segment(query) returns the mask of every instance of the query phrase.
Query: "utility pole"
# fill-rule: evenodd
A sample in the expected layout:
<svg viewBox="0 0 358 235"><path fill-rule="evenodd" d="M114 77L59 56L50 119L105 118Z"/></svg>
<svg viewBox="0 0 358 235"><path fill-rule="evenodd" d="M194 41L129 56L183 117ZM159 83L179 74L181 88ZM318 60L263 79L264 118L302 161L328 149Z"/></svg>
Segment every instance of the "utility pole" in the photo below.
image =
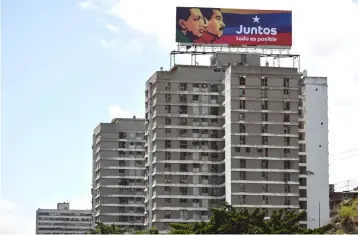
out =
<svg viewBox="0 0 358 235"><path fill-rule="evenodd" d="M349 182L350 184L350 180L347 180L347 191L349 191L350 187Z"/></svg>
<svg viewBox="0 0 358 235"><path fill-rule="evenodd" d="M318 219L319 227L321 227L320 224L321 221L320 216L320 200L319 202L319 206L318 204L319 208L319 212L318 216L319 218Z"/></svg>

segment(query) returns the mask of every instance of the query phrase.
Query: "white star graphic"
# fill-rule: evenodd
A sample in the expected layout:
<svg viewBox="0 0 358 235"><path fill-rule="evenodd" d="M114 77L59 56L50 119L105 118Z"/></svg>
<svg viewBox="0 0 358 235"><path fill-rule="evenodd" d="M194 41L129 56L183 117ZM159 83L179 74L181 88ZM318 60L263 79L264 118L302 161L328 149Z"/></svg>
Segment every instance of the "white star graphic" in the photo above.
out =
<svg viewBox="0 0 358 235"><path fill-rule="evenodd" d="M259 23L260 18L258 18L257 14L254 18L253 16L254 23Z"/></svg>

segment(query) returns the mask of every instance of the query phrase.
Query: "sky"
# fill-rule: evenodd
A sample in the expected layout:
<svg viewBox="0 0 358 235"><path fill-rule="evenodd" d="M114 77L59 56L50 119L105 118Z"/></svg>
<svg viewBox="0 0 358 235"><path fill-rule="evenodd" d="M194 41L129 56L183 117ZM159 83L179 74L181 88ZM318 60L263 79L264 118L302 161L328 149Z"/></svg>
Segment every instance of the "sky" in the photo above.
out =
<svg viewBox="0 0 358 235"><path fill-rule="evenodd" d="M81 1L65 0L58 1L38 0L3 0L1 15L1 182L0 209L0 234L35 234L35 213L37 208L55 208L58 202L69 201L72 208L85 209L91 207L91 151L92 131L101 122L108 122L115 117L144 116L144 83L160 66L169 69L169 51L175 48L175 6L192 6L191 0L85 0ZM301 53L301 68L307 69L309 76L327 76L329 85L329 125L330 183L337 183L338 190L344 190L348 179L351 186L358 186L358 144L356 136L358 132L358 69L356 55L358 51L358 26L358 2L350 0L313 0L307 1L289 0L239 0L231 1L197 0L195 6L293 10L293 53ZM179 63L189 63L190 58L181 58ZM205 64L209 59L203 58L198 63Z"/></svg>

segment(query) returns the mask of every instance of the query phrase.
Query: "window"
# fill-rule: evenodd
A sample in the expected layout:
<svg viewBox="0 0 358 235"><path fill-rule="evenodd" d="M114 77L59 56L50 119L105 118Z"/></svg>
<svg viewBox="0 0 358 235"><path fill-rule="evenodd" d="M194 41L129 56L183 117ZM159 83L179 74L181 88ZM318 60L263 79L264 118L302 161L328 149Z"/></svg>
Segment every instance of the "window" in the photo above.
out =
<svg viewBox="0 0 358 235"><path fill-rule="evenodd" d="M172 83L168 82L165 87L166 92L167 91L171 91L171 84Z"/></svg>
<svg viewBox="0 0 358 235"><path fill-rule="evenodd" d="M186 134L187 133L187 129L180 129L179 132L179 136L182 136Z"/></svg>
<svg viewBox="0 0 358 235"><path fill-rule="evenodd" d="M165 128L165 133L171 133L171 129L167 128Z"/></svg>
<svg viewBox="0 0 358 235"><path fill-rule="evenodd" d="M210 110L210 115L219 115L219 108L217 107L211 107Z"/></svg>
<svg viewBox="0 0 358 235"><path fill-rule="evenodd" d="M285 148L284 151L284 157L289 157L290 151L290 149Z"/></svg>
<svg viewBox="0 0 358 235"><path fill-rule="evenodd" d="M215 103L217 103L218 100L218 96L212 95L211 97L211 101Z"/></svg>
<svg viewBox="0 0 358 235"><path fill-rule="evenodd" d="M262 204L267 205L268 203L268 196L262 196Z"/></svg>
<svg viewBox="0 0 358 235"><path fill-rule="evenodd" d="M217 118L213 118L212 120L211 118L211 123L218 123L218 119Z"/></svg>
<svg viewBox="0 0 358 235"><path fill-rule="evenodd" d="M262 160L261 165L262 169L268 169L268 160Z"/></svg>
<svg viewBox="0 0 358 235"><path fill-rule="evenodd" d="M239 124L239 129L240 133L245 133L246 131L246 126L243 124Z"/></svg>
<svg viewBox="0 0 358 235"><path fill-rule="evenodd" d="M165 160L171 160L171 152L165 152Z"/></svg>
<svg viewBox="0 0 358 235"><path fill-rule="evenodd" d="M262 192L268 192L268 184L263 184L262 187Z"/></svg>
<svg viewBox="0 0 358 235"><path fill-rule="evenodd" d="M267 110L268 108L268 101L266 100L265 99L262 103L262 110Z"/></svg>
<svg viewBox="0 0 358 235"><path fill-rule="evenodd" d="M235 152L240 152L240 147L235 147Z"/></svg>
<svg viewBox="0 0 358 235"><path fill-rule="evenodd" d="M283 177L285 182L291 181L290 180L290 174L287 172L284 173L284 177Z"/></svg>
<svg viewBox="0 0 358 235"><path fill-rule="evenodd" d="M180 148L183 149L187 149L187 141L182 141L181 139L180 144Z"/></svg>
<svg viewBox="0 0 358 235"><path fill-rule="evenodd" d="M263 113L262 116L262 121L267 122L268 120L268 113Z"/></svg>
<svg viewBox="0 0 358 235"><path fill-rule="evenodd" d="M165 192L171 192L171 188L169 187L165 187Z"/></svg>
<svg viewBox="0 0 358 235"><path fill-rule="evenodd" d="M187 199L185 199L181 198L180 201L180 203L187 203Z"/></svg>
<svg viewBox="0 0 358 235"><path fill-rule="evenodd" d="M267 77L262 77L261 80L261 86L267 86Z"/></svg>
<svg viewBox="0 0 358 235"><path fill-rule="evenodd" d="M199 95L192 95L192 101L199 101Z"/></svg>
<svg viewBox="0 0 358 235"><path fill-rule="evenodd" d="M284 137L284 141L287 146L290 145L290 138L288 137Z"/></svg>
<svg viewBox="0 0 358 235"><path fill-rule="evenodd" d="M171 140L165 140L165 148L171 148Z"/></svg>
<svg viewBox="0 0 358 235"><path fill-rule="evenodd" d="M171 102L171 94L165 94L165 101L167 102Z"/></svg>
<svg viewBox="0 0 358 235"><path fill-rule="evenodd" d="M246 107L246 101L244 100L240 100L239 105L240 109L245 109Z"/></svg>
<svg viewBox="0 0 358 235"><path fill-rule="evenodd" d="M285 113L284 116L284 122L290 122L290 118L289 114Z"/></svg>
<svg viewBox="0 0 358 235"><path fill-rule="evenodd" d="M284 78L284 87L289 87L289 78Z"/></svg>
<svg viewBox="0 0 358 235"><path fill-rule="evenodd" d="M284 169L291 169L291 162L289 161L284 161Z"/></svg>
<svg viewBox="0 0 358 235"><path fill-rule="evenodd" d="M261 174L262 178L266 180L268 180L268 173L263 171Z"/></svg>
<svg viewBox="0 0 358 235"><path fill-rule="evenodd" d="M248 146L246 149L246 153L250 153L250 148Z"/></svg>
<svg viewBox="0 0 358 235"><path fill-rule="evenodd" d="M179 108L179 113L182 114L187 114L188 113L187 106L183 106L182 104Z"/></svg>
<svg viewBox="0 0 358 235"><path fill-rule="evenodd" d="M182 95L184 94L180 95L180 102L185 103L187 102L187 95Z"/></svg>
<svg viewBox="0 0 358 235"><path fill-rule="evenodd" d="M262 125L262 133L268 133L268 126L269 125L266 124Z"/></svg>
<svg viewBox="0 0 358 235"><path fill-rule="evenodd" d="M240 144L246 144L246 136L241 136L239 137L240 141Z"/></svg>
<svg viewBox="0 0 358 235"><path fill-rule="evenodd" d="M284 134L289 134L290 132L290 127L287 125L285 125L284 128Z"/></svg>
<svg viewBox="0 0 358 235"><path fill-rule="evenodd" d="M246 160L244 159L240 159L240 168L246 168Z"/></svg>
<svg viewBox="0 0 358 235"><path fill-rule="evenodd" d="M219 86L215 84L211 84L210 87L210 92L218 92L219 91L218 87Z"/></svg>
<svg viewBox="0 0 358 235"><path fill-rule="evenodd" d="M187 89L187 83L180 83L180 91L186 91Z"/></svg>
<svg viewBox="0 0 358 235"><path fill-rule="evenodd" d="M165 170L167 171L171 171L171 164L166 163L165 166Z"/></svg>
<svg viewBox="0 0 358 235"><path fill-rule="evenodd" d="M290 103L288 101L284 101L284 110L289 110L290 108Z"/></svg>
<svg viewBox="0 0 358 235"><path fill-rule="evenodd" d="M264 149L265 157L268 157L268 148L266 148Z"/></svg>
<svg viewBox="0 0 358 235"><path fill-rule="evenodd" d="M188 171L188 167L187 164L180 164L179 166L180 172L187 172Z"/></svg>
<svg viewBox="0 0 358 235"><path fill-rule="evenodd" d="M244 121L245 119L245 113L240 113L239 115L239 119L240 121Z"/></svg>
<svg viewBox="0 0 358 235"><path fill-rule="evenodd" d="M285 95L289 95L289 89L285 89L283 90L284 94Z"/></svg>
<svg viewBox="0 0 358 235"><path fill-rule="evenodd" d="M171 125L171 118L167 117L165 119L165 125Z"/></svg>
<svg viewBox="0 0 358 235"><path fill-rule="evenodd" d="M180 160L185 160L186 158L187 153L185 152L180 152Z"/></svg>
<svg viewBox="0 0 358 235"><path fill-rule="evenodd" d="M184 188L183 187L179 188L180 190L180 194L183 195L187 195L187 188Z"/></svg>
<svg viewBox="0 0 358 235"><path fill-rule="evenodd" d="M246 83L246 77L244 76L240 76L239 79L239 85L242 86L243 84L243 87Z"/></svg>
<svg viewBox="0 0 358 235"><path fill-rule="evenodd" d="M262 144L264 145L268 145L268 136L262 136Z"/></svg>
<svg viewBox="0 0 358 235"><path fill-rule="evenodd" d="M267 98L267 90L266 89L262 89L261 92L261 98Z"/></svg>
<svg viewBox="0 0 358 235"><path fill-rule="evenodd" d="M240 88L239 91L239 93L241 97L244 96L245 96L245 88Z"/></svg>
<svg viewBox="0 0 358 235"><path fill-rule="evenodd" d="M196 88L200 88L200 84L195 83L191 85L193 86L191 87Z"/></svg>
<svg viewBox="0 0 358 235"><path fill-rule="evenodd" d="M179 124L183 126L186 126L187 124L187 119L185 118L180 118L179 120Z"/></svg>
<svg viewBox="0 0 358 235"><path fill-rule="evenodd" d="M247 196L243 195L239 197L239 204L246 204L246 197Z"/></svg>

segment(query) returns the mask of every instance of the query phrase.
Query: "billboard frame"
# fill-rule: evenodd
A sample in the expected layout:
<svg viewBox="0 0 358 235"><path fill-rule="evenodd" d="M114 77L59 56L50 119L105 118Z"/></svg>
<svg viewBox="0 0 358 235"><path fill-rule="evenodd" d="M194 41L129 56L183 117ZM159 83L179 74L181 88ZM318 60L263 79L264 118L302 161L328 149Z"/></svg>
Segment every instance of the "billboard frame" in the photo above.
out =
<svg viewBox="0 0 358 235"><path fill-rule="evenodd" d="M260 54L261 58L271 59L273 67L281 67L280 60L284 58L292 58L292 68L297 68L300 72L300 54L291 54L291 48L280 48L274 49L270 47L229 47L224 45L220 47L216 45L215 46L191 45L185 45L178 43L176 48L170 52L170 68L176 65L176 55L191 55L191 66L197 66L198 64L196 58L198 56L208 55L212 55L218 52L225 53L250 54Z"/></svg>

